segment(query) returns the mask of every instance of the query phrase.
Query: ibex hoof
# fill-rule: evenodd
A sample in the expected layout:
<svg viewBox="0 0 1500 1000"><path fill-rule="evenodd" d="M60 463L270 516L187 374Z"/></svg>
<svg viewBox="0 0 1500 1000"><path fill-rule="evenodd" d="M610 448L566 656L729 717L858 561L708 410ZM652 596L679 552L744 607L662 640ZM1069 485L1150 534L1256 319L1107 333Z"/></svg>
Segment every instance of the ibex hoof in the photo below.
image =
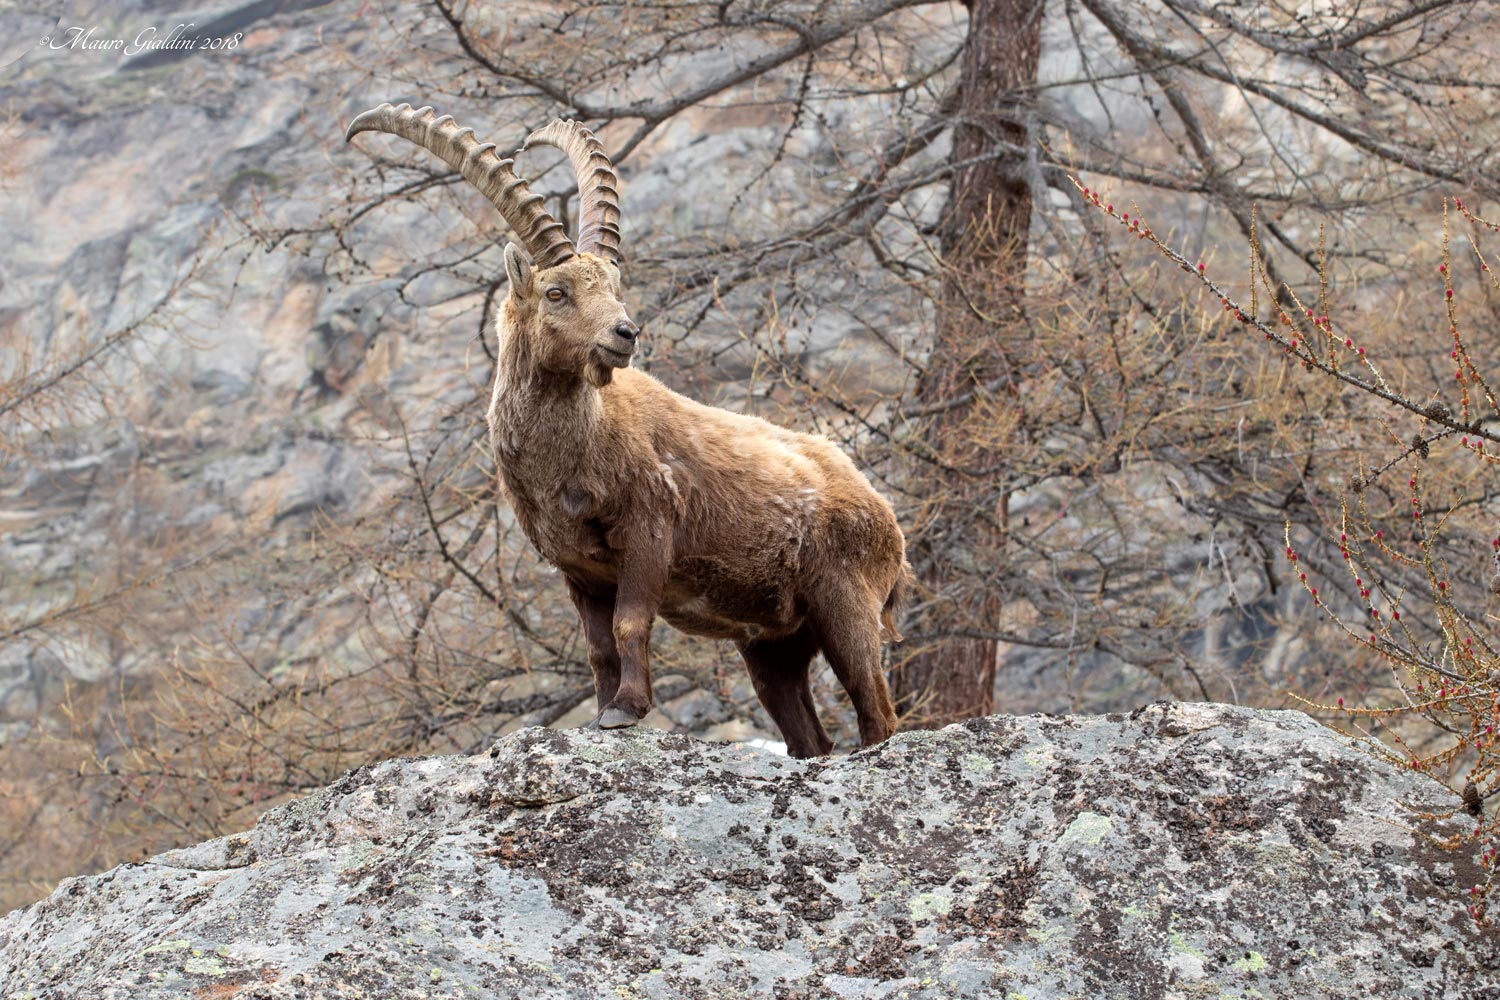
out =
<svg viewBox="0 0 1500 1000"><path fill-rule="evenodd" d="M639 721L639 717L621 708L611 706L606 708L595 723L596 727L602 729L617 729L635 726Z"/></svg>

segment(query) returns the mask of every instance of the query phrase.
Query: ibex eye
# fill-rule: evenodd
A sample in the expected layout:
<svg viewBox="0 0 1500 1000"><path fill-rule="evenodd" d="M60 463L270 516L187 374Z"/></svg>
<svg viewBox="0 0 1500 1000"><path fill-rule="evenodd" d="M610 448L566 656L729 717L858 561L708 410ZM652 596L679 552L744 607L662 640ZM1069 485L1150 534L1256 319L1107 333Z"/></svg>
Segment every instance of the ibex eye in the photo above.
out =
<svg viewBox="0 0 1500 1000"><path fill-rule="evenodd" d="M552 302L561 302L566 296L565 292L560 288L553 287L548 289L545 294L547 299Z"/></svg>

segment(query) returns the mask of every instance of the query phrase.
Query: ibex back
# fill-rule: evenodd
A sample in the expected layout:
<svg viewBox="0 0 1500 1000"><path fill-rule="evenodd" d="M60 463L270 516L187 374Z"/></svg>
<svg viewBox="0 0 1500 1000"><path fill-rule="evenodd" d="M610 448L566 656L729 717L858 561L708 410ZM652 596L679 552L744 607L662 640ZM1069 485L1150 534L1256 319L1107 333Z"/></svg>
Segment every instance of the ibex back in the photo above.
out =
<svg viewBox="0 0 1500 1000"><path fill-rule="evenodd" d="M894 730L895 714L881 666L881 639L898 638L894 619L908 574L901 531L891 508L840 450L820 436L791 432L763 420L697 404L629 366L639 334L621 299L619 214L615 172L596 137L574 122L555 121L526 140L563 149L579 178L580 222L577 246L495 148L431 109L387 104L356 117L347 136L375 129L408 138L442 158L488 197L530 253L534 267L513 243L504 250L509 289L498 323L499 356L488 420L502 485L528 538L563 575L584 627L599 709L594 726L633 726L652 706L648 643L658 615L683 632L736 642L760 698L795 757L827 754L833 745L817 716L809 686L809 664L821 650L853 702L864 745L885 740Z"/></svg>

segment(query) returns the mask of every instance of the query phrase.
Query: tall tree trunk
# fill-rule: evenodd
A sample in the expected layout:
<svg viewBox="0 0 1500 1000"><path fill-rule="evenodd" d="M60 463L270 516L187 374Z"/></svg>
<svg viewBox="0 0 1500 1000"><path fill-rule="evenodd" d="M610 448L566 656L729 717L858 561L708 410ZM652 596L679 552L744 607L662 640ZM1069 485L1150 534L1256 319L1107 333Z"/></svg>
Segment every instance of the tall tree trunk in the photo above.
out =
<svg viewBox="0 0 1500 1000"><path fill-rule="evenodd" d="M955 168L940 235L945 267L932 353L918 392L918 410L931 413L925 441L939 461L934 479L941 483L912 544L911 559L930 600L914 631L929 636L892 679L899 705L913 713L909 726L936 727L992 711L997 647L994 639L956 635L955 631L992 632L998 620L999 600L983 580L998 567L982 565L1003 548L1007 498L997 476L973 471L994 465L996 455L975 452L991 437L973 422L990 421L997 396L1010 401L1012 367L1023 346L1013 342L1021 308L1032 204L1028 158L1043 9L1042 0L968 0L971 21L962 61L951 162Z"/></svg>

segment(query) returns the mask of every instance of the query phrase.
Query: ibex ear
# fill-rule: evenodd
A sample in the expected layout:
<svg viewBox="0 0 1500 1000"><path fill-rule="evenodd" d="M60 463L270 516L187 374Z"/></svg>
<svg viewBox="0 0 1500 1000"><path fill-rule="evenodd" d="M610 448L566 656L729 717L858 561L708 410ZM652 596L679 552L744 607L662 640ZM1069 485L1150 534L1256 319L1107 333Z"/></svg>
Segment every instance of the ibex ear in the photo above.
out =
<svg viewBox="0 0 1500 1000"><path fill-rule="evenodd" d="M532 289L532 278L530 266L521 250L514 243L507 243L504 252L504 261L510 285L510 294L517 299L524 299L530 296Z"/></svg>

